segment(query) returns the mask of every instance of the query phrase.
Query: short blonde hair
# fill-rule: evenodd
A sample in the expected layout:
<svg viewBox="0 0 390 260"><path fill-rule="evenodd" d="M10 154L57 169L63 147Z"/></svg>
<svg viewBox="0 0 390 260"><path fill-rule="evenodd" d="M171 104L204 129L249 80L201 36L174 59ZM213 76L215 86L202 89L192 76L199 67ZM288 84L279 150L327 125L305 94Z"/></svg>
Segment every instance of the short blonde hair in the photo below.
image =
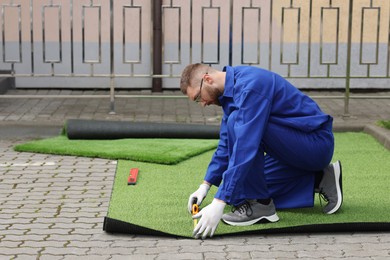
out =
<svg viewBox="0 0 390 260"><path fill-rule="evenodd" d="M196 80L200 82L201 78L200 74L204 73L208 73L216 70L214 70L214 69L209 66L205 64L197 63L193 64L191 64L186 66L182 73L180 83L180 88L183 94L187 94L187 88L192 86L193 81ZM199 77L199 79L196 78Z"/></svg>

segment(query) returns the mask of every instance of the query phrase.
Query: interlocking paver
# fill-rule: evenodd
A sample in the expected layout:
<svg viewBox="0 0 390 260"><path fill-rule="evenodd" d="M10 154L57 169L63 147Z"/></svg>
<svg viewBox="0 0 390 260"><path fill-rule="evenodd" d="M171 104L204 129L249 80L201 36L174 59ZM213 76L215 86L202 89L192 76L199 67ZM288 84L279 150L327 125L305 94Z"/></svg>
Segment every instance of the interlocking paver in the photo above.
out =
<svg viewBox="0 0 390 260"><path fill-rule="evenodd" d="M23 241L8 241L2 240L1 245L2 247L11 248L16 248L20 246L20 245L24 243Z"/></svg>
<svg viewBox="0 0 390 260"><path fill-rule="evenodd" d="M231 252L227 253L225 257L228 259L243 259L241 260L249 259L253 259L251 255L250 251L242 251L240 252ZM205 254L206 259L208 257L210 258L215 255L214 253L212 254ZM217 255L217 257L218 257L225 256L221 254L220 256ZM225 259L223 258L218 258L221 259Z"/></svg>
<svg viewBox="0 0 390 260"><path fill-rule="evenodd" d="M324 259L330 257L337 258L341 258L344 256L344 252L341 250L337 250L333 249L335 250L305 250L297 251L297 257L299 258L318 259Z"/></svg>
<svg viewBox="0 0 390 260"><path fill-rule="evenodd" d="M390 257L390 250L388 249L380 249L382 250L374 249L356 250L351 250L348 248L347 248L343 250L344 252L343 256L348 257L364 258L373 257Z"/></svg>
<svg viewBox="0 0 390 260"><path fill-rule="evenodd" d="M202 244L202 246L195 247L191 245L183 246L180 247L180 252L182 253L186 253L211 252L223 252L228 251L228 250L227 246L222 246L208 245ZM160 248L159 246L158 248Z"/></svg>
<svg viewBox="0 0 390 260"><path fill-rule="evenodd" d="M291 242L291 238L288 236L284 236L276 235L274 236L260 236L262 237L251 236L246 239L246 244L251 245L274 244L274 243L281 244L290 244ZM299 241L302 241L300 240L305 238L305 237L301 235Z"/></svg>
<svg viewBox="0 0 390 260"><path fill-rule="evenodd" d="M63 260L64 258L64 256L60 256L48 255L40 254L39 259L42 260ZM19 260L20 259L24 259L28 260L31 259L31 256L26 256L26 258L21 258L21 256L19 255L15 258ZM74 258L74 256L70 256L73 258ZM68 259L70 259L69 257ZM90 259L92 259L91 257Z"/></svg>
<svg viewBox="0 0 390 260"><path fill-rule="evenodd" d="M24 241L22 246L25 247L37 248L54 247L64 247L66 243L63 242L65 241Z"/></svg>
<svg viewBox="0 0 390 260"><path fill-rule="evenodd" d="M45 246L43 252L42 250L42 254L46 254L58 256L72 255L73 257L87 255L87 253L89 250L88 248L70 247L52 247L48 246L48 247Z"/></svg>
<svg viewBox="0 0 390 260"><path fill-rule="evenodd" d="M8 133L8 137L0 139L0 259L97 259L274 259L341 259L386 259L390 257L390 233L297 234L259 235L217 237L203 241L202 240L132 235L109 234L102 231L103 219L107 212L117 161L77 157L15 152L13 146L39 136L16 136ZM24 99L0 99L0 128L16 124L18 130L36 126L42 134L48 125L59 129L53 132L57 135L67 119L73 118L191 123L218 125L221 119L221 110L216 107L201 108L184 98L174 99L116 99L116 115L109 115L108 100L96 99L61 99L55 100L34 98ZM350 116L344 117L344 99L316 99L324 110L334 116L334 122L336 127L360 127L380 119L390 119L390 102L386 100L360 99L350 100ZM325 94L311 91L311 95ZM66 93L76 94L77 90ZM43 90L34 93L44 94Z"/></svg>
<svg viewBox="0 0 390 260"><path fill-rule="evenodd" d="M155 259L158 260L167 260L186 259L195 259L193 260L200 259L204 259L204 257L202 253L182 253L178 254L178 253L173 254L167 253L159 253Z"/></svg>
<svg viewBox="0 0 390 260"><path fill-rule="evenodd" d="M33 257L39 254L40 248L21 247L20 246L14 247L3 247L2 245L1 251L1 255L6 256L11 256L21 254L27 254L32 256Z"/></svg>
<svg viewBox="0 0 390 260"><path fill-rule="evenodd" d="M1 241L42 241L47 239L48 235L43 235L45 236L39 235L8 235L5 237L1 238Z"/></svg>
<svg viewBox="0 0 390 260"><path fill-rule="evenodd" d="M276 251L256 251L250 252L252 259L298 259L297 252L291 252L280 250Z"/></svg>
<svg viewBox="0 0 390 260"><path fill-rule="evenodd" d="M112 254L110 260L122 260L127 257L128 258L132 260L155 260L157 256L158 255L131 255L131 259L130 256L127 254L123 255L117 254Z"/></svg>
<svg viewBox="0 0 390 260"><path fill-rule="evenodd" d="M224 251L229 252L245 252L264 251L268 251L272 249L273 247L273 246L265 244L259 245L253 245L238 244L236 245L227 245ZM286 248L285 246L284 248Z"/></svg>

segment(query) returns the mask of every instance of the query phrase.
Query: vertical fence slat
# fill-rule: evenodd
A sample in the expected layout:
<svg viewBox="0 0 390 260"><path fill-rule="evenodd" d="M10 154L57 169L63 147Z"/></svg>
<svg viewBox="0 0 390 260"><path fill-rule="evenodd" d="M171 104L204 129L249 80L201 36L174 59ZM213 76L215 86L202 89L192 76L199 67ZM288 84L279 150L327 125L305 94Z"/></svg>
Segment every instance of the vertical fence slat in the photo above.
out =
<svg viewBox="0 0 390 260"><path fill-rule="evenodd" d="M352 34L352 30L353 10L353 0L349 0L349 11L348 32L348 37L347 46L348 44L347 51L347 59L346 80L345 90L344 107L344 116L349 116L349 108L350 88L350 84L351 66L351 62Z"/></svg>
<svg viewBox="0 0 390 260"><path fill-rule="evenodd" d="M162 0L155 0L152 5L153 13L153 70L153 75L162 75ZM152 83L152 92L162 92L162 78L153 78Z"/></svg>

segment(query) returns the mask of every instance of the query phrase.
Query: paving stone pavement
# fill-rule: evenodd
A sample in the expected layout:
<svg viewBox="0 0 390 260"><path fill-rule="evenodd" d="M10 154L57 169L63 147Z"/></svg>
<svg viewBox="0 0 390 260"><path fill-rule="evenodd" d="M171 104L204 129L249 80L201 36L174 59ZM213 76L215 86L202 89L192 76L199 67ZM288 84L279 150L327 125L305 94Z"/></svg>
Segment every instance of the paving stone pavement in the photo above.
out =
<svg viewBox="0 0 390 260"><path fill-rule="evenodd" d="M211 124L219 124L221 113L218 108L213 107L202 109L197 105L180 98L118 98L116 104L116 115L110 115L107 99L56 98L50 99L38 98L0 98L0 259L197 259L356 259L390 259L390 233L339 233L230 236L205 240L183 239L148 236L108 234L102 230L103 219L107 212L116 166L116 161L109 160L15 152L13 146L33 138L50 136L57 134L66 119L76 118L142 121ZM350 117L343 116L343 99L318 99L320 106L335 118L335 126L345 129L356 128L373 123L379 119L390 119L390 101L385 99L358 99L350 101ZM16 92L12 94L25 94L25 92ZM170 91L164 95L172 95Z"/></svg>

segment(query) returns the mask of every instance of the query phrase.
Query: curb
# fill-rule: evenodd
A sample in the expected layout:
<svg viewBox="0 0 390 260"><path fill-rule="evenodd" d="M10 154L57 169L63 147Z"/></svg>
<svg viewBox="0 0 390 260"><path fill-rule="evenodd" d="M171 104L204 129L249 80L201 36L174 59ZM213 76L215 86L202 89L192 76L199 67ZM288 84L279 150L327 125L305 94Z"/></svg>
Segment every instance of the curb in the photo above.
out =
<svg viewBox="0 0 390 260"><path fill-rule="evenodd" d="M390 131L382 127L381 127L374 125L366 125L363 131L366 133L371 135L372 136L387 149L390 150Z"/></svg>
<svg viewBox="0 0 390 260"><path fill-rule="evenodd" d="M363 132L366 125L362 124L351 124L347 125L341 124L334 124L333 127L333 132Z"/></svg>

